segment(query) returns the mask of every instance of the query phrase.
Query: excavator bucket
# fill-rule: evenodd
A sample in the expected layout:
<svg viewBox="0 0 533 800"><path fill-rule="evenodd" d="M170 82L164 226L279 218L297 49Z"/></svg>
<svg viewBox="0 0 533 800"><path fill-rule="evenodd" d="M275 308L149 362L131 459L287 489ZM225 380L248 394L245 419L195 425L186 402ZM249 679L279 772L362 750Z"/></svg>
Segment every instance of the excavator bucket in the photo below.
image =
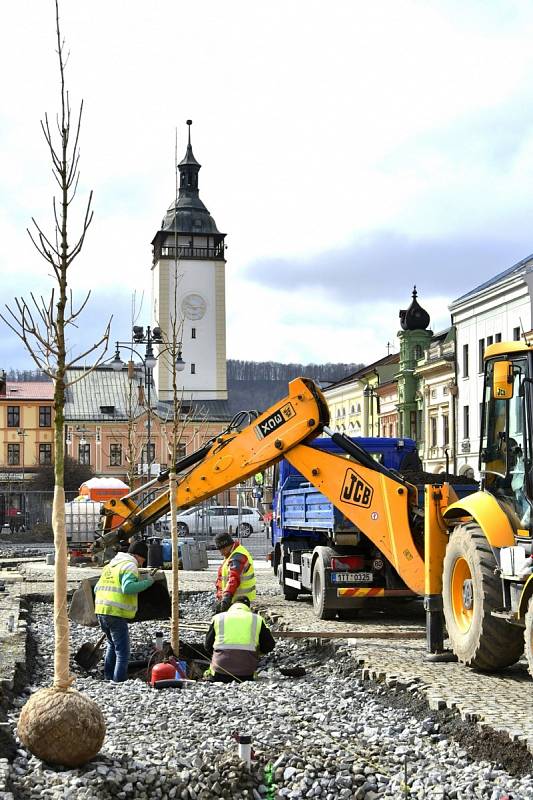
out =
<svg viewBox="0 0 533 800"><path fill-rule="evenodd" d="M154 584L138 595L138 610L133 622L140 621L169 619L171 614L171 604L165 574L156 574L154 578ZM69 618L76 623L86 626L94 626L98 625L95 613L94 596L94 588L98 580L97 576L82 580L79 587L74 592L69 609Z"/></svg>

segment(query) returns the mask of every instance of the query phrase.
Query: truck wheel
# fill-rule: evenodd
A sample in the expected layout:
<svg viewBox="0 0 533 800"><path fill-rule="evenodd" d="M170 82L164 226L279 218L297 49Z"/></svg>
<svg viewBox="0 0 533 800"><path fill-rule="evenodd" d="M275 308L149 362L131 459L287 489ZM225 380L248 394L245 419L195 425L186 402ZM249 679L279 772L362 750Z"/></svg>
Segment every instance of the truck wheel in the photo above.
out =
<svg viewBox="0 0 533 800"><path fill-rule="evenodd" d="M336 613L335 609L328 608L326 604L326 587L325 568L322 559L318 558L315 563L313 572L312 585L312 592L313 610L316 617L323 620L329 620L334 618Z"/></svg>
<svg viewBox="0 0 533 800"><path fill-rule="evenodd" d="M285 571L283 561L281 561L278 567L278 576L279 582L281 586L282 592L285 600L289 601L293 601L297 600L299 593L298 589L293 587L285 585Z"/></svg>
<svg viewBox="0 0 533 800"><path fill-rule="evenodd" d="M525 616L525 628L524 632L525 650L530 675L533 679L533 595L529 601L528 609Z"/></svg>
<svg viewBox="0 0 533 800"><path fill-rule="evenodd" d="M179 536L187 536L189 533L189 529L186 523L181 522L177 522L177 532Z"/></svg>
<svg viewBox="0 0 533 800"><path fill-rule="evenodd" d="M500 578L495 574L496 562L490 546L480 527L474 524L457 527L451 536L446 549L443 568L443 605L447 631L455 654L462 663L486 671L497 671L518 661L523 651L522 630L490 614L502 607L502 591Z"/></svg>

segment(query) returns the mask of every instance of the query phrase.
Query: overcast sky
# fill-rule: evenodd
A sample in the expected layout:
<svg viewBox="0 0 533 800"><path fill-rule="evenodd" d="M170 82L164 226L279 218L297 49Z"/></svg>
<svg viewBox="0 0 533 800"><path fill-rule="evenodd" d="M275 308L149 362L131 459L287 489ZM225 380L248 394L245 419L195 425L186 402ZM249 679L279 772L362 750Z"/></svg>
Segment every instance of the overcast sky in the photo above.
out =
<svg viewBox="0 0 533 800"><path fill-rule="evenodd" d="M113 311L112 339L129 337L131 293L146 291L145 313L138 322L148 322L151 242L174 195L174 135L178 125L180 159L186 148L186 118L193 118L193 152L202 165L199 193L227 238L227 357L259 360L368 362L386 354L386 341L397 343L398 311L409 304L413 283L436 331L448 325L448 302L530 254L533 208L533 4L510 0L417 0L320 0L197 0L183 4L174 0L61 0L62 26L71 53L66 76L73 103L85 99L79 204L93 188L95 216L82 254L69 275L77 297L93 289L78 338L95 337ZM56 113L58 100L52 0L18 0L3 6L0 63L3 77L0 128L0 261L3 304L17 294L49 292L51 283L25 232L32 216L49 226L53 185L39 122L44 112ZM0 366L31 366L14 336L2 325Z"/></svg>

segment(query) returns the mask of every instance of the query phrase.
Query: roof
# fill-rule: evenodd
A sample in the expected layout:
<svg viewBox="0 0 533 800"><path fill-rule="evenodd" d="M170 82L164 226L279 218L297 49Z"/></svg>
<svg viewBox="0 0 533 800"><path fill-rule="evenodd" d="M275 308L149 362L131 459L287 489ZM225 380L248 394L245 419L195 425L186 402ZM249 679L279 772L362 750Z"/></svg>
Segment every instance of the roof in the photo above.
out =
<svg viewBox="0 0 533 800"><path fill-rule="evenodd" d="M458 298L452 301L449 307L450 309L456 305L471 297L473 297L479 293L489 288L498 284L506 278L510 277L514 274L519 274L526 271L528 264L533 261L533 253L507 269L501 272Z"/></svg>
<svg viewBox="0 0 533 800"><path fill-rule="evenodd" d="M393 354L390 354L368 365L330 385L326 388L330 389L360 380L366 376L368 372L372 371L379 366L386 366L392 364L399 363L399 356L398 352Z"/></svg>
<svg viewBox="0 0 533 800"><path fill-rule="evenodd" d="M67 379L70 383L65 393L65 421L95 421L124 422L132 417L136 418L146 412L146 404L140 403L136 383L132 386L128 377L127 368L117 371L108 366L100 366L95 369L79 368L68 370ZM231 415L226 401L212 400L187 401L184 397L182 401L182 413L189 413L187 406L191 409L193 420L222 421L231 420ZM153 412L163 420L169 420L172 415L172 403L159 401L156 390L152 386L150 401ZM141 374L139 369L136 381Z"/></svg>
<svg viewBox="0 0 533 800"><path fill-rule="evenodd" d="M6 381L6 391L5 395L0 395L0 399L27 400L53 400L54 392L54 387L52 382L48 381L20 382L12 381Z"/></svg>

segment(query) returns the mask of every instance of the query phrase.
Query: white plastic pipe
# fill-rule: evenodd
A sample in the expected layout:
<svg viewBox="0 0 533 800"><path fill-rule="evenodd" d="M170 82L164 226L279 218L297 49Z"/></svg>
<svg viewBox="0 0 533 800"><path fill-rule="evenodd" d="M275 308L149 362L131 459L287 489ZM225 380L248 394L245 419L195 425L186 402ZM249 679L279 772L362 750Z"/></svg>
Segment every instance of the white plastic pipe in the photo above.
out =
<svg viewBox="0 0 533 800"><path fill-rule="evenodd" d="M251 736L244 734L239 734L238 741L239 744L238 747L239 758L243 761L248 769L251 767Z"/></svg>

